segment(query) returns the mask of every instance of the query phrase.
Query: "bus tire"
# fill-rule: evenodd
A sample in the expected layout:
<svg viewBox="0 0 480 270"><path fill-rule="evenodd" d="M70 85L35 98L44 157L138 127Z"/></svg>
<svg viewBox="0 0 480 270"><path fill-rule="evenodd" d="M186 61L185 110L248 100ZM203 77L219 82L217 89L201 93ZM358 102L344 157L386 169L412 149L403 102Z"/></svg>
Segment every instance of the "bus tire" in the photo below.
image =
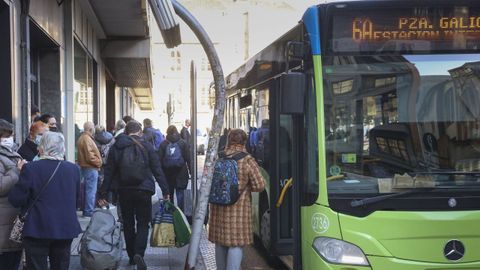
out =
<svg viewBox="0 0 480 270"><path fill-rule="evenodd" d="M270 210L268 209L263 212L263 213L261 217L260 224L260 236L263 247L267 250L269 250L271 245L271 241L270 218Z"/></svg>
<svg viewBox="0 0 480 270"><path fill-rule="evenodd" d="M264 191L260 193L258 217L259 239L262 247L267 251L269 251L271 246L270 213L270 209L268 196L267 192Z"/></svg>

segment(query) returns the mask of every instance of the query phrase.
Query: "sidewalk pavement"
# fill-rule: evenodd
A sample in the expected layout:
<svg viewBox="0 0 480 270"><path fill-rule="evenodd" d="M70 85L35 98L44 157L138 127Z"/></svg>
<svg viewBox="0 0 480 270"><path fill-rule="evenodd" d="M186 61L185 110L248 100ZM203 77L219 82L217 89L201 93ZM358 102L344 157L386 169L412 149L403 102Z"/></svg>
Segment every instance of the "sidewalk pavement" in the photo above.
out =
<svg viewBox="0 0 480 270"><path fill-rule="evenodd" d="M188 245L181 248L153 248L148 246L144 258L149 270L184 270L185 262L188 251ZM78 250L82 233L78 238L74 239L71 249L71 255L70 270L82 270L80 262L80 258ZM128 265L128 257L124 246L123 257L119 269L134 270L135 266ZM207 268L204 263L203 256L199 255L197 259L197 263L195 267L196 270L209 270L216 269L215 266ZM213 247L208 245L212 243L203 243L206 241L206 233L204 230L201 244L206 254L213 254L214 250L206 250ZM77 213L83 232L86 228L90 220L89 218L85 218L81 216L81 212ZM116 214L115 209L111 212Z"/></svg>
<svg viewBox="0 0 480 270"><path fill-rule="evenodd" d="M152 248L148 246L144 258L147 264L149 270L183 270L188 250L188 246L181 248ZM207 233L204 227L200 244L200 251L195 268L195 270L216 270L215 253L215 245L207 240ZM79 243L82 235L81 235L72 242L70 270L78 270L82 269L78 252ZM192 208L191 183L190 180L188 186L185 192L185 214L189 216L193 214ZM128 257L124 248L123 258L119 269L125 269L132 270L136 267L128 265ZM197 156L198 160L198 169L197 176L202 174L205 156ZM89 219L81 217L81 212L78 212L79 219L83 232L89 223ZM154 200L162 197L160 188L159 188L157 183L156 188L157 193L154 197ZM116 216L116 209L112 209L112 213ZM156 209L154 204L154 209Z"/></svg>

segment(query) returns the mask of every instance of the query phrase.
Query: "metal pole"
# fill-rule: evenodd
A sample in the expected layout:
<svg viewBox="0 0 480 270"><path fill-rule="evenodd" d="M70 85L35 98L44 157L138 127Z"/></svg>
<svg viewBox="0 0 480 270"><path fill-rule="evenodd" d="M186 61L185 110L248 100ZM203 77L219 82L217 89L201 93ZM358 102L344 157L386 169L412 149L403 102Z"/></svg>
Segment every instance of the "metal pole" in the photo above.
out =
<svg viewBox="0 0 480 270"><path fill-rule="evenodd" d="M74 118L75 114L74 107L75 109L74 102L75 99L74 94L74 46L73 21L70 19L66 19L64 24L65 36L65 53L64 55L65 59L64 88L65 86L64 104L65 104L63 113L64 117L64 131L67 150L66 155L68 161L75 162L75 125ZM65 18L72 18L74 13L73 0L67 0L64 5Z"/></svg>
<svg viewBox="0 0 480 270"><path fill-rule="evenodd" d="M208 35L201 25L188 10L175 0L172 1L175 11L192 30L199 40L209 60L211 66L215 84L216 101L214 111L214 116L212 120L212 128L210 129L208 150L206 154L204 169L201 182L200 194L198 196L198 204L195 210L195 215L193 221L192 235L189 250L186 269L194 269L198 253L203 225L208 205L208 197L210 192L213 169L213 165L217 154L219 138L223 127L225 104L225 81L222 68L214 46Z"/></svg>
<svg viewBox="0 0 480 270"><path fill-rule="evenodd" d="M21 67L22 71L21 82L22 85L20 94L22 102L21 113L21 118L22 128L21 141L23 141L28 133L28 129L30 126L31 119L30 115L31 101L30 76L30 35L29 20L30 0L22 0L20 3L21 7L20 20L20 27L21 35L20 33L21 61ZM38 107L41 108L41 104L37 104Z"/></svg>
<svg viewBox="0 0 480 270"><path fill-rule="evenodd" d="M191 123L192 136L191 145L191 174L192 186L191 184L192 192L192 204L193 202L192 208L193 214L196 208L197 200L197 173L198 169L197 150L197 131L197 86L196 69L194 61L192 59L190 69L190 86L191 94L190 92L191 100L191 117L190 115Z"/></svg>

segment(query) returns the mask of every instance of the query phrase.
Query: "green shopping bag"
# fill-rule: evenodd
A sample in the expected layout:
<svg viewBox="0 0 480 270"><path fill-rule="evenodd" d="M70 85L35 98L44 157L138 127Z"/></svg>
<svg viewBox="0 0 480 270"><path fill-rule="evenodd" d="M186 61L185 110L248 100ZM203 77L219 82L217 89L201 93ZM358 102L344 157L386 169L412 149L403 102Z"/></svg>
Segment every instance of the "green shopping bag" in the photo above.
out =
<svg viewBox="0 0 480 270"><path fill-rule="evenodd" d="M175 241L176 247L182 247L188 244L189 244L191 235L191 229L187 219L183 212L177 207L172 204L175 209L174 208L173 215L173 222L175 234Z"/></svg>

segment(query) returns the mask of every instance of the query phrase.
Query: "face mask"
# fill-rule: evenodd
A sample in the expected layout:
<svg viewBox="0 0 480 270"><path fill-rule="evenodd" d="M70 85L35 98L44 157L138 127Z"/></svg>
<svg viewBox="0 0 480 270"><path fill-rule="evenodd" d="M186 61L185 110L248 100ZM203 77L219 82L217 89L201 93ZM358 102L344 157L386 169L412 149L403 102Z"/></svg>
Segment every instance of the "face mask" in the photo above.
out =
<svg viewBox="0 0 480 270"><path fill-rule="evenodd" d="M49 127L49 131L54 132L58 132L58 128L55 126L51 127Z"/></svg>
<svg viewBox="0 0 480 270"><path fill-rule="evenodd" d="M9 149L12 149L14 145L14 141L13 137L10 137L6 138L1 138L1 140L0 144L5 147Z"/></svg>
<svg viewBox="0 0 480 270"><path fill-rule="evenodd" d="M41 140L42 136L43 135L36 135L36 137L34 141L34 142L36 145L40 145Z"/></svg>

